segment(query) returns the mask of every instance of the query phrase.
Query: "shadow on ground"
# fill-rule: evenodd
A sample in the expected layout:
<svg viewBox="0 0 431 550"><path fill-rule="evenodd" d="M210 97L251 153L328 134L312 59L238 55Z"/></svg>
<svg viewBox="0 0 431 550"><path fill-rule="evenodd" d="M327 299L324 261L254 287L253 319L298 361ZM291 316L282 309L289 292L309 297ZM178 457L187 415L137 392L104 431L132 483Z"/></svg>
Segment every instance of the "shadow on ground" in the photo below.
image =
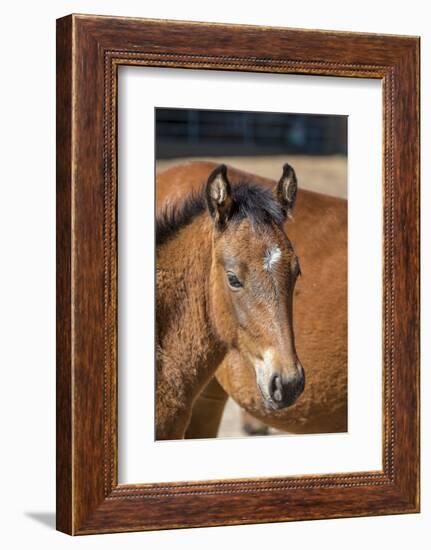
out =
<svg viewBox="0 0 431 550"><path fill-rule="evenodd" d="M25 512L26 517L30 518L39 523L51 529L55 529L56 522L55 513L53 512Z"/></svg>

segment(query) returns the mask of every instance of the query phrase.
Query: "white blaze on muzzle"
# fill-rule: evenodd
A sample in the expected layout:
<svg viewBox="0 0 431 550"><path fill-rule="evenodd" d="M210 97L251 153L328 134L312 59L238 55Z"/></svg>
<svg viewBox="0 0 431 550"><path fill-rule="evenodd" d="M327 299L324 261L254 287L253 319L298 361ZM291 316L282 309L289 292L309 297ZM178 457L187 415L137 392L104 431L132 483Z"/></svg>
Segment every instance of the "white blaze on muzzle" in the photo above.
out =
<svg viewBox="0 0 431 550"><path fill-rule="evenodd" d="M259 359L253 358L253 365L255 370L256 380L261 391L266 399L270 399L269 390L269 385L271 377L274 372L273 365L273 361L274 353L271 347L263 353L263 360Z"/></svg>

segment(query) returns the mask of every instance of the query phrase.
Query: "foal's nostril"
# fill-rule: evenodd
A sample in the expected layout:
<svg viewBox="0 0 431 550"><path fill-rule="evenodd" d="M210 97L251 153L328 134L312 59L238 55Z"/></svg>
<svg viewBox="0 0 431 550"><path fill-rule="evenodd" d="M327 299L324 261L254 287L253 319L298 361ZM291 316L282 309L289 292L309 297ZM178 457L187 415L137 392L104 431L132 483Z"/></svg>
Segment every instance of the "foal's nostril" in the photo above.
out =
<svg viewBox="0 0 431 550"><path fill-rule="evenodd" d="M273 374L270 380L269 388L269 392L271 397L275 402L280 403L283 401L284 391L281 376L277 374Z"/></svg>
<svg viewBox="0 0 431 550"><path fill-rule="evenodd" d="M302 392L304 390L305 382L304 372L301 366L295 376L285 377L281 374L273 374L270 379L269 384L269 395L273 403L277 408L281 408L289 406L293 404Z"/></svg>

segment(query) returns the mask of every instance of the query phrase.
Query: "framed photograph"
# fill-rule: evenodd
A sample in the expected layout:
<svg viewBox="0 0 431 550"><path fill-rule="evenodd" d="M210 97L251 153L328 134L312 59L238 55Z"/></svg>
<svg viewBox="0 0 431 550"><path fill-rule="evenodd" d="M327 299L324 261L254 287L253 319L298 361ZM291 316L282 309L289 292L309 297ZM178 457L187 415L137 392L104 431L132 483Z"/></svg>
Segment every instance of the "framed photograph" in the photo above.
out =
<svg viewBox="0 0 431 550"><path fill-rule="evenodd" d="M419 512L419 37L77 15L57 20L57 528L68 535Z"/></svg>

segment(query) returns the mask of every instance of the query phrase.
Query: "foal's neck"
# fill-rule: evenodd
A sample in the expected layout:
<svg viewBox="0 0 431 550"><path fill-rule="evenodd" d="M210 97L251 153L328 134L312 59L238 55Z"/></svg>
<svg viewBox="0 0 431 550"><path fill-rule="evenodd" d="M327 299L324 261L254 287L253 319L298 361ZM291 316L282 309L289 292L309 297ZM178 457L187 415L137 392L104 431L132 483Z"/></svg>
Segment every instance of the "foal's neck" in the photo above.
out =
<svg viewBox="0 0 431 550"><path fill-rule="evenodd" d="M157 384L158 402L164 404L163 409L158 412L159 416L189 414L194 400L214 373L226 353L226 348L218 339L212 326L209 299L209 281L212 251L212 225L208 215L204 214L199 216L190 224L182 228L166 242L157 248L157 305L156 309L157 353Z"/></svg>

